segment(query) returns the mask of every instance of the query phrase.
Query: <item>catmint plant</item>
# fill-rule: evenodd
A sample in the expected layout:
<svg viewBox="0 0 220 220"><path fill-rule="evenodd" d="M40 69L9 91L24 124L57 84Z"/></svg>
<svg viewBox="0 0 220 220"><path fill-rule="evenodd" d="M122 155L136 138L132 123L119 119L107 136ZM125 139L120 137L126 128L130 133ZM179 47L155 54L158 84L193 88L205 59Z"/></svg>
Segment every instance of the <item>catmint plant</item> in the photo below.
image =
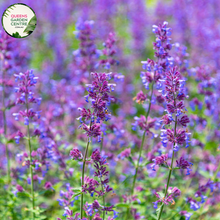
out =
<svg viewBox="0 0 220 220"><path fill-rule="evenodd" d="M161 142L164 147L167 147L168 143L172 145L172 153L171 164L169 165L164 161L168 160L166 155L163 159L156 158L156 160L160 165L164 164L168 169L169 167L169 172L167 181L166 186L165 193L160 195L156 193L156 197L161 198L155 203L162 202L162 204L159 209L158 220L161 218L164 206L164 205L168 205L169 201L173 200L172 192L169 192L169 188L171 176L174 168L174 161L175 153L179 150L181 146L185 145L186 149L189 147L190 139L191 134L186 127L189 122L190 122L188 117L186 114L186 109L184 104L184 100L186 97L184 87L185 81L175 66L165 73L166 79L161 80L164 84L164 89L162 92L167 103L166 112L167 114L163 116L162 121L163 127L161 131ZM183 159L185 158L181 158L176 161L178 168L183 169L187 169L187 174L189 174L190 168L193 164ZM179 189L177 194L173 193L174 197L181 195ZM172 124L174 128L170 129L170 127Z"/></svg>
<svg viewBox="0 0 220 220"><path fill-rule="evenodd" d="M18 49L22 48L20 43L15 41L15 40L2 31L0 31L0 47L1 73L0 84L2 88L1 91L2 96L1 97L1 101L2 105L1 109L3 116L3 122L2 126L4 130L4 137L2 141L3 144L4 142L5 147L7 162L7 173L8 183L11 183L10 168L11 170L10 159L9 138L11 134L10 128L8 126L9 120L10 122L9 117L7 113L15 104L15 103L11 98L12 90L14 84L12 78L13 73L20 70L21 69L25 66L26 66L27 54L22 52Z"/></svg>
<svg viewBox="0 0 220 220"><path fill-rule="evenodd" d="M17 113L13 113L13 117L14 116L16 121L21 120L26 127L26 134L27 144L29 152L28 158L25 163L29 166L30 170L30 180L28 176L27 182L30 182L31 186L31 197L33 213L33 219L35 219L35 215L34 211L35 207L35 203L34 182L33 156L37 153L33 151L32 146L32 140L31 142L32 137L36 135L36 130L34 131L33 132L30 128L30 123L39 119L40 117L40 112L38 109L32 108L33 103L34 104L38 104L39 105L41 101L41 98L36 98L32 88L36 85L38 77L34 76L33 70L29 70L24 73L15 74L15 80L17 83L17 87L15 87L15 91L18 95L18 97L16 101L16 105L25 105L24 110L21 110ZM15 136L16 143L19 144L20 139L25 137L25 135L20 131L18 131L17 136Z"/></svg>
<svg viewBox="0 0 220 220"><path fill-rule="evenodd" d="M155 119L150 119L150 113L155 84L158 87L160 87L160 82L159 80L164 78L165 71L172 65L172 59L169 55L169 50L171 50L172 46L170 43L171 28L167 27L168 23L164 22L165 23L158 25L160 26L153 25L153 32L156 36L156 40L153 44L155 51L155 55L156 61L152 60L153 59L148 59L148 61L142 61L144 71L141 74L142 82L147 90L151 89L150 90L149 95L146 94L141 90L134 99L138 103L142 104L147 101L149 103L146 111L146 115L142 115L139 117L135 117L135 122L133 125L133 130L136 130L136 128L140 128L142 131L142 139L138 157L132 186L131 190L131 194L133 195L135 187L137 176L141 158L146 135L151 134L150 128L155 127Z"/></svg>
<svg viewBox="0 0 220 220"><path fill-rule="evenodd" d="M111 73L91 73L93 79L92 83L87 85L88 95L85 96L86 102L91 102L91 108L85 109L87 108L79 108L80 113L80 117L77 119L82 123L79 127L84 131L88 138L86 149L83 158L82 179L82 187L84 186L85 178L85 168L89 146L92 138L97 138L100 143L101 139L101 123L102 123L111 119L111 115L108 109L108 105L110 104L111 100L110 92L114 89L115 84L111 84L108 82L111 78ZM82 219L83 217L83 198L84 194L82 192L81 197L81 202L80 213Z"/></svg>

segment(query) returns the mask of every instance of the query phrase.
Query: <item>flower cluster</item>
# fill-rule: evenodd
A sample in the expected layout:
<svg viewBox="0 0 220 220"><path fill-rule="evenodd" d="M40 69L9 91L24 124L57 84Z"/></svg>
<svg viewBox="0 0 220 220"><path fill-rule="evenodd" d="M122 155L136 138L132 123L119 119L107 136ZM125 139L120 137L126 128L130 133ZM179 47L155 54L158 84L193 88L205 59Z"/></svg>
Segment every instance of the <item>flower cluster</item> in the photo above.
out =
<svg viewBox="0 0 220 220"><path fill-rule="evenodd" d="M81 160L83 157L82 153L76 148L75 148L71 150L70 153L71 158L75 160Z"/></svg>
<svg viewBox="0 0 220 220"><path fill-rule="evenodd" d="M151 165L153 171L156 171L155 168L156 165L166 165L167 162L166 162L168 158L168 154L163 155L159 156L158 156L151 161L155 162Z"/></svg>
<svg viewBox="0 0 220 220"><path fill-rule="evenodd" d="M217 99L216 95L214 94L214 90L216 86L216 81L212 76L211 78L210 68L207 67L209 66L202 66L198 68L196 68L196 79L199 83L198 84L198 93L203 95L206 97L204 98L205 102L204 105L205 103L206 111L205 109L206 114L210 116L211 115L214 113L215 109L215 104L213 103L216 103Z"/></svg>
<svg viewBox="0 0 220 220"><path fill-rule="evenodd" d="M156 36L156 40L153 44L155 51L155 57L157 58L157 62L151 59L146 60L148 61L142 61L143 67L143 69L147 72L141 72L142 83L143 83L146 89L149 89L149 84L153 81L158 82L159 79L164 77L164 75L165 71L169 69L169 67L173 65L173 60L171 56L170 58L169 52L172 48L171 42L170 44L171 38L169 37L171 34L171 28L167 27L168 23L169 22L164 22L164 23L157 26L153 24L153 28L152 30L153 32ZM158 90L160 86L160 84L158 84Z"/></svg>
<svg viewBox="0 0 220 220"><path fill-rule="evenodd" d="M95 42L95 38L93 34L93 30L92 30L94 22L92 21L87 21L79 20L76 25L77 30L75 34L76 34L76 36L80 41L80 45L79 49L73 52L74 58L74 63L77 67L77 72L74 71L73 76L76 74L83 78L84 81L87 81L89 74L95 70L98 64L97 61L98 56L99 58L100 52L100 51L96 49ZM74 66L73 70L75 70L76 69Z"/></svg>
<svg viewBox="0 0 220 220"><path fill-rule="evenodd" d="M193 164L194 163L189 162L182 157L178 160L176 160L176 167L180 168L181 169L186 169L187 171L186 175L190 175L190 171L193 170L191 168Z"/></svg>
<svg viewBox="0 0 220 220"><path fill-rule="evenodd" d="M175 150L177 151L179 149L179 145L183 145L185 142L187 148L189 145L189 138L190 134L187 129L185 129L181 128L177 130L177 124L185 128L190 121L187 115L185 115L186 109L183 102L186 96L184 93L184 81L181 76L176 67L170 69L170 71L166 72L166 78L167 79L163 80L165 86L163 94L165 99L167 103L167 108L166 110L167 114L163 117L161 121L164 123L163 128L161 134L162 143L164 147L166 147L168 142L173 143L174 149ZM165 126L170 125L172 124L170 123L175 123L175 129L166 129ZM181 115L181 118L177 118L180 117Z"/></svg>
<svg viewBox="0 0 220 220"><path fill-rule="evenodd" d="M61 190L60 193L60 195L61 199L57 199L57 202L58 200L60 206L68 207L69 206L73 206L74 204L74 200L72 200L72 195L73 197L74 193L72 190L72 186L71 188L69 183L67 183L66 186L66 191ZM77 199L76 197L75 199Z"/></svg>
<svg viewBox="0 0 220 220"><path fill-rule="evenodd" d="M144 94L143 91L141 91L136 95L137 96L133 98L134 101L135 99L138 104L143 104L147 99L147 94Z"/></svg>
<svg viewBox="0 0 220 220"><path fill-rule="evenodd" d="M91 107L93 110L83 108L79 108L80 113L81 113L79 118L78 119L81 123L80 128L81 128L86 132L87 136L92 137L98 137L98 138L100 142L101 136L101 130L100 125L101 121L106 121L110 120L111 116L107 106L110 104L112 97L109 95L112 90L113 92L115 84L111 84L107 81L111 79L110 75L112 74L102 73L92 73L93 79L92 84L86 85L88 86L87 90L89 94L85 96L87 103L91 98ZM86 124L87 121L89 121L89 125Z"/></svg>
<svg viewBox="0 0 220 220"><path fill-rule="evenodd" d="M190 213L186 212L188 211L180 211L180 213L178 213L182 216L185 216L185 220L190 220L190 217L194 214Z"/></svg>
<svg viewBox="0 0 220 220"><path fill-rule="evenodd" d="M82 186L82 192L88 192L93 196L94 192L95 194L96 192L97 196L104 196L106 192L107 193L113 190L109 185L108 186L109 181L108 177L109 171L106 170L106 166L108 165L106 160L106 156L102 157L99 151L97 149L92 153L91 158L93 160L96 171L94 172L94 176L97 177L98 177L99 181L93 179L86 176L84 180L85 182L84 186ZM103 189L99 191L96 190L96 189L99 185L103 186ZM105 176L108 178L103 179L101 179L105 177Z"/></svg>
<svg viewBox="0 0 220 220"><path fill-rule="evenodd" d="M141 115L139 119L136 115L135 119L134 117L135 121L132 125L132 129L135 130L136 130L138 126L140 129L150 133L153 133L149 130L153 128L154 128L156 120L157 119L153 119L149 117L148 118L148 122L145 116Z"/></svg>
<svg viewBox="0 0 220 220"><path fill-rule="evenodd" d="M169 205L169 204L173 205L175 204L174 197L177 197L181 195L181 191L176 187L169 187L168 192L168 193L164 198L164 195L162 195L159 193L155 193L156 197L160 199L155 202L153 202L155 210L156 208L157 210L157 204L161 202L165 204L165 205Z"/></svg>
<svg viewBox="0 0 220 220"><path fill-rule="evenodd" d="M102 50L102 54L106 57L105 59L101 59L100 61L100 65L104 66L106 70L107 69L110 69L112 65L114 65L118 63L118 61L114 59L114 56L116 52L115 45L116 40L115 35L115 34L110 32L108 36L108 39L103 43L104 49Z"/></svg>
<svg viewBox="0 0 220 220"><path fill-rule="evenodd" d="M41 102L41 98L35 98L33 93L32 88L33 87L36 85L38 77L35 77L34 73L33 75L33 70L29 70L31 71L27 71L24 73L15 74L15 79L17 83L18 81L18 87L15 88L15 92L19 94L19 96L17 99L16 104L26 104L26 106L27 106L32 103L36 103L39 105ZM40 111L35 111L31 108L26 108L26 110L22 111L21 111L18 113L13 113L13 115L15 118L15 120L19 120L19 117L22 117L24 119L24 123L25 125L29 125L29 121L32 120L41 118L40 117Z"/></svg>
<svg viewBox="0 0 220 220"><path fill-rule="evenodd" d="M108 185L109 181L108 175L109 173L106 166L108 165L106 160L106 156L101 156L100 151L96 149L92 154L91 156L91 160L93 161L95 169L94 173L94 177L97 177L97 180L89 177L85 176L84 180L84 184L82 187L82 193L86 193L88 192L93 198L93 196L98 197L102 197L106 196L106 194L114 190ZM103 204L103 206L99 204L97 200L95 200L91 205L87 204L86 204L84 209L85 209L88 215L91 216L94 214L94 210L96 213L98 210L107 212L111 212L114 211L113 208L114 206L112 205L108 207ZM100 186L101 190L98 189Z"/></svg>
<svg viewBox="0 0 220 220"><path fill-rule="evenodd" d="M212 192L213 194L214 190L217 190L219 194L219 182L214 182L210 180L207 180L209 181L205 184L198 187L200 188L196 191L195 196L197 199L199 196L200 200L201 201L194 200L194 199L189 197L188 199L187 197L187 201L190 205L190 208L194 210L195 211L201 208L201 204L205 203L206 199L207 199L207 195L206 194L209 189L211 194Z"/></svg>

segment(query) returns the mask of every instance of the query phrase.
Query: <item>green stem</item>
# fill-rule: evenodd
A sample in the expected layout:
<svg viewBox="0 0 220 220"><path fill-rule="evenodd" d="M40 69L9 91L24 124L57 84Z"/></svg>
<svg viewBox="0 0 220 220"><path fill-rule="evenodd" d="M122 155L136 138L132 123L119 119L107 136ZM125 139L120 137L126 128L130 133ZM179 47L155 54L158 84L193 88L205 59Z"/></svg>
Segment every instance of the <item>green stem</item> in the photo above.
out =
<svg viewBox="0 0 220 220"><path fill-rule="evenodd" d="M82 180L81 182L83 187L84 183L85 168L85 167L87 155L90 142L88 137L88 139L86 149L84 156L83 163L82 176ZM81 203L80 208L81 220L83 217L83 192L81 195Z"/></svg>
<svg viewBox="0 0 220 220"><path fill-rule="evenodd" d="M146 131L144 131L142 138L141 147L139 153L139 155L135 171L135 173L132 186L132 192L131 192L133 196L136 181L137 177L138 170L141 156L142 152L145 139L145 137Z"/></svg>
<svg viewBox="0 0 220 220"><path fill-rule="evenodd" d="M2 66L2 100L3 110L2 108L3 114L3 118L4 130L4 134L6 141L5 145L6 149L7 166L7 172L8 182L10 185L10 163L9 152L7 140L6 138L7 134L7 124L6 113L5 96L5 89L4 80L5 76L4 63L4 55L3 53Z"/></svg>
<svg viewBox="0 0 220 220"><path fill-rule="evenodd" d="M33 174L32 161L32 157L31 155L32 151L30 135L30 128L28 123L27 127L28 141L29 152L30 162L30 167L31 183L31 187L32 203L32 208L34 212L35 206L35 202L34 189ZM28 102L28 98L26 94L26 109L28 114L29 109ZM35 219L35 213L33 212L32 211L33 215L33 220Z"/></svg>
<svg viewBox="0 0 220 220"><path fill-rule="evenodd" d="M167 182L165 193L164 197L165 199L168 191L168 190L171 177L171 176L173 169L174 155L174 151L173 149L172 157L171 166L170 168L168 177ZM161 207L159 215L157 220L160 220L163 210L164 206L164 202ZM174 133L174 137L176 137L176 133L177 121L177 115L175 118L175 124ZM175 98L174 101L174 106L176 106L175 102ZM175 144L174 145L175 147Z"/></svg>
<svg viewBox="0 0 220 220"><path fill-rule="evenodd" d="M100 152L102 152L104 139L103 131L102 133L102 138L100 148Z"/></svg>
<svg viewBox="0 0 220 220"><path fill-rule="evenodd" d="M140 160L142 153L143 148L145 139L146 132L145 130L142 136L141 149L140 147L139 155L136 168L135 171L134 179L133 180L132 190L131 192L133 196L136 180L139 167ZM153 81L151 89L151 93L149 103L148 110L146 114L146 121L148 120L149 112L150 114L151 104L153 93L153 91L154 81Z"/></svg>
<svg viewBox="0 0 220 220"><path fill-rule="evenodd" d="M145 130L142 136L142 140L140 149L137 163L135 171L135 173L134 177L131 191L131 195L135 194L134 193L134 190L137 177L140 161L142 154L144 144L146 133L146 132ZM148 109L146 115L146 121L148 120L149 112L150 114L151 104L153 93L154 82L153 80L151 90L151 94L150 96ZM127 211L127 218L129 217L130 213L130 209L128 206Z"/></svg>
<svg viewBox="0 0 220 220"><path fill-rule="evenodd" d="M102 190L104 194L104 188L102 183L102 179L100 176L100 179ZM103 203L104 208L105 209L105 197L103 193ZM103 220L105 219L105 210L104 210L103 211Z"/></svg>

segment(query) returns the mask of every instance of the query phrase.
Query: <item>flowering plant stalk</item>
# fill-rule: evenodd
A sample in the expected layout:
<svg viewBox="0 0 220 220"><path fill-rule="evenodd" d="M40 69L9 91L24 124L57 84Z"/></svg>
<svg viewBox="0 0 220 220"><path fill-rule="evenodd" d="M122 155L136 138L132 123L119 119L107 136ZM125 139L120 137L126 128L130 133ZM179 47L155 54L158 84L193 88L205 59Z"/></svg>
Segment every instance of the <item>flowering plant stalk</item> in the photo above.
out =
<svg viewBox="0 0 220 220"><path fill-rule="evenodd" d="M2 66L1 64L2 68L2 107L3 117L4 131L4 135L6 139L7 133L7 124L6 113L5 96L5 83L4 81L5 77L4 60L4 54L3 52L2 61ZM7 140L6 141L5 145L6 149L7 166L7 170L8 182L10 182L10 163L9 152Z"/></svg>
<svg viewBox="0 0 220 220"><path fill-rule="evenodd" d="M24 72L26 73L15 74L16 82L18 82L18 87L14 88L17 94L18 92L19 96L17 99L16 104L21 104L25 105L25 110L21 111L18 113L13 113L13 115L17 121L18 121L20 117L22 117L24 121L24 125L28 126L27 127L27 136L26 138L28 143L29 157L29 161L26 161L26 164L29 166L31 179L31 193L32 207L33 219L35 219L35 198L34 189L33 168L33 164L32 155L34 151L32 152L31 138L32 138L30 131L30 127L29 125L32 120L36 120L40 118L40 112L30 108L30 104L36 103L40 104L41 100L41 98L35 98L31 88L35 86L37 82L38 77L35 77L32 70L28 71ZM22 132L18 131L18 135L15 137L16 143L19 143L19 140L25 136Z"/></svg>
<svg viewBox="0 0 220 220"><path fill-rule="evenodd" d="M162 205L159 210L158 220L161 218L164 206L164 204L167 204L167 201L170 201L168 193L173 167L175 152L179 150L180 146L186 143L186 149L189 145L189 138L190 134L187 129L184 129L187 125L189 123L189 119L187 115L185 115L186 110L183 101L186 97L184 90L185 81L182 77L180 73L178 72L176 67L170 69L170 71L166 72L166 79L160 81L163 81L165 89L163 91L165 99L167 103L167 113L162 120L164 125L162 130L161 137L163 146L166 147L168 142L169 142L173 145L171 163L169 167L169 172L166 186L165 193L162 199L161 198ZM192 166L186 161L180 158L180 162L177 161L177 167L184 168ZM165 127L170 125L174 122L174 129L169 129ZM179 128L177 131L177 125L184 128ZM180 190L179 192L174 196L178 196L180 194Z"/></svg>
<svg viewBox="0 0 220 220"><path fill-rule="evenodd" d="M141 72L142 83L143 82L146 89L150 89L149 88L150 83L151 85L149 100L147 97L141 90L134 99L138 103L143 103L148 99L149 103L146 115L136 119L136 123L134 125L134 129L138 125L143 131L141 144L138 157L134 176L131 191L131 193L133 196L135 187L136 180L142 154L145 139L145 135L149 133L149 129L153 127L155 121L149 118L152 103L152 99L154 92L154 85L158 83L160 79L164 77L164 72L168 69L171 64L170 61L170 57L168 52L172 47L170 43L171 38L170 40L169 36L171 35L171 29L167 27L168 23L166 21L161 25L157 26L153 24L153 31L156 35L156 41L157 42L153 43L155 51L155 56L158 60L156 61L149 59L146 61L142 61L144 72ZM126 212L129 213L129 208Z"/></svg>
<svg viewBox="0 0 220 220"><path fill-rule="evenodd" d="M2 79L0 82L1 85L2 83L2 109L1 109L3 113L3 126L4 130L5 146L6 150L7 166L7 171L8 183L10 183L10 162L8 145L7 136L7 123L6 112L7 108L6 103L6 93L5 88L6 90L7 86L11 86L9 81L6 78L6 71L11 69L12 68L10 64L9 64L12 57L11 57L10 53L12 41L7 35L7 34L0 33L1 37L0 40L0 44L1 54L0 52L1 65Z"/></svg>
<svg viewBox="0 0 220 220"><path fill-rule="evenodd" d="M111 115L108 110L107 105L109 105L111 101L111 96L110 98L109 94L115 85L113 84L109 84L108 82L111 78L111 72L110 74L104 73L92 73L90 74L94 77L93 78L92 84L88 84L87 87L88 86L87 90L89 94L85 96L86 100L86 102L89 102L89 98L91 98L91 108L94 108L93 112L89 109L82 108L78 108L81 113L80 117L78 119L81 123L80 128L84 130L88 137L87 144L83 159L82 176L82 188L84 184L85 172L85 166L86 164L88 151L90 143L90 138L95 137L93 138L98 138L99 143L100 142L102 137L101 136L101 127L100 125L101 121L108 121L111 117ZM82 219L83 217L83 192L81 195L80 209L80 213ZM89 122L89 125L85 124Z"/></svg>

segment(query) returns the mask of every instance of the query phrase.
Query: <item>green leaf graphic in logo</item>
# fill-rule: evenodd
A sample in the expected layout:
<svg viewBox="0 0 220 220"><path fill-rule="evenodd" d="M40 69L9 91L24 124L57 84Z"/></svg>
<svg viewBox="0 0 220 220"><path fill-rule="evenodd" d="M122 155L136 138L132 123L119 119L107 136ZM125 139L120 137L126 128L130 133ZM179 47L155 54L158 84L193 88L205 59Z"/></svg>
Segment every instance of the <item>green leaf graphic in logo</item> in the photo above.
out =
<svg viewBox="0 0 220 220"><path fill-rule="evenodd" d="M12 36L13 37L17 38L21 38L20 34L17 32L15 33L13 33Z"/></svg>
<svg viewBox="0 0 220 220"><path fill-rule="evenodd" d="M37 20L36 16L33 16L29 22L25 30L23 31L29 35L33 32L36 26Z"/></svg>
<svg viewBox="0 0 220 220"><path fill-rule="evenodd" d="M4 18L5 17L9 16L8 12L9 14L10 12L9 8L10 9L12 10L17 7L15 5L11 5L11 6L7 8L3 14Z"/></svg>

